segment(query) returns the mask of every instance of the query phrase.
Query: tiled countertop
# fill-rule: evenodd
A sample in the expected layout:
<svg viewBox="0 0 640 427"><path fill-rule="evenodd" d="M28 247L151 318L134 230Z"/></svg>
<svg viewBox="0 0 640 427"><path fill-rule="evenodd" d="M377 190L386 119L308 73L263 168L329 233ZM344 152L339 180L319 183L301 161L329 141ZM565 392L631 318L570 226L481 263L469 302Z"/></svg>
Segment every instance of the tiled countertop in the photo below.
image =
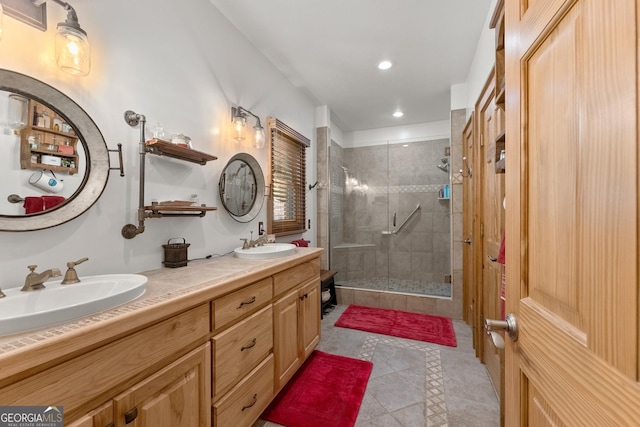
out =
<svg viewBox="0 0 640 427"><path fill-rule="evenodd" d="M316 248L297 248L295 254L275 259L257 260L238 259L232 255L228 255L207 260L191 261L187 266L178 268L162 268L139 273L148 277L145 293L140 297L128 303L77 320L43 329L0 337L0 381L25 369L24 359L28 358L36 365L97 345L103 342L109 342L134 330L200 304L247 285L259 279L287 269L302 262L309 261L320 256L323 250ZM19 361L20 367L14 366Z"/></svg>

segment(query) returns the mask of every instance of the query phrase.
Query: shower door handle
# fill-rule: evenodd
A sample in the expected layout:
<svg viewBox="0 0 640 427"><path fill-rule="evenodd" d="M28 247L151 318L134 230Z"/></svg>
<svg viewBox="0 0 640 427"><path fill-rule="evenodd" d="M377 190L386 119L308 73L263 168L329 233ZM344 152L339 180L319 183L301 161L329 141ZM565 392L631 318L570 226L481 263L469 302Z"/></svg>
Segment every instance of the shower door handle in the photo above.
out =
<svg viewBox="0 0 640 427"><path fill-rule="evenodd" d="M393 218L392 222L393 224L394 229L396 226L396 214L394 211Z"/></svg>

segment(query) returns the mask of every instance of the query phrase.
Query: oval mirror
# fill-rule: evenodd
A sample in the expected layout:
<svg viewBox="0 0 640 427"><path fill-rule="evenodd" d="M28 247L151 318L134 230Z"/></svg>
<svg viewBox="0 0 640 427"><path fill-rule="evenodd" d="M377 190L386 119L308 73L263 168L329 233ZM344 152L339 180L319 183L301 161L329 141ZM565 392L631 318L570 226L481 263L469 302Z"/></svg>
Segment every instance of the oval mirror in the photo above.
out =
<svg viewBox="0 0 640 427"><path fill-rule="evenodd" d="M264 200L264 195L265 183L262 171L258 162L251 155L244 153L239 153L231 158L222 171L219 182L219 192L222 203L224 207L235 220L239 222L248 222L255 218L261 210Z"/></svg>
<svg viewBox="0 0 640 427"><path fill-rule="evenodd" d="M107 183L109 171L109 156L105 141L98 127L84 110L66 95L51 86L32 77L0 68L0 124L4 131L0 136L3 166L3 190L0 194L0 231L28 231L53 227L74 219L88 209L98 200Z"/></svg>

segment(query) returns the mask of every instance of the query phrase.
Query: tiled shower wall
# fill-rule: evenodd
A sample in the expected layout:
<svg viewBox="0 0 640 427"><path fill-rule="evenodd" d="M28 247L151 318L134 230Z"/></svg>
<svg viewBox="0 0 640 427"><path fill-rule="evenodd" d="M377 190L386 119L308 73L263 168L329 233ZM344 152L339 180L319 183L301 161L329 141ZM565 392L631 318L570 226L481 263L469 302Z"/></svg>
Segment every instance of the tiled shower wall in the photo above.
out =
<svg viewBox="0 0 640 427"><path fill-rule="evenodd" d="M336 281L366 279L380 277L429 283L442 283L451 271L450 201L437 198L443 185L449 183L449 175L436 167L445 155L445 147L449 146L449 139L442 139L404 144L397 144L352 148L343 148L332 141L330 154L331 192L331 242L332 252L331 269L338 272ZM392 218L396 213L396 229L412 213L419 203L421 207L398 235L383 234L393 229Z"/></svg>

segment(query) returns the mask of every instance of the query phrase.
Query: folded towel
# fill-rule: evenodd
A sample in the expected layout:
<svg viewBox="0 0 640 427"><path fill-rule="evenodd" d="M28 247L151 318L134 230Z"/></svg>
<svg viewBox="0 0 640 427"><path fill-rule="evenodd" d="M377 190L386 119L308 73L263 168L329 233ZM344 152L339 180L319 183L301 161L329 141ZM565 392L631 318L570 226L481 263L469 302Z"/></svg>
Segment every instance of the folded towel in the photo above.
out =
<svg viewBox="0 0 640 427"><path fill-rule="evenodd" d="M43 195L45 196L41 196L43 200L44 211L52 208L60 204L65 201L65 198L61 196L51 196Z"/></svg>
<svg viewBox="0 0 640 427"><path fill-rule="evenodd" d="M308 247L309 241L307 241L303 239L298 239L300 240L295 240L291 242L293 244L298 247Z"/></svg>
<svg viewBox="0 0 640 427"><path fill-rule="evenodd" d="M24 198L24 206L26 214L30 214L40 212L44 210L43 200L41 196L28 196Z"/></svg>

